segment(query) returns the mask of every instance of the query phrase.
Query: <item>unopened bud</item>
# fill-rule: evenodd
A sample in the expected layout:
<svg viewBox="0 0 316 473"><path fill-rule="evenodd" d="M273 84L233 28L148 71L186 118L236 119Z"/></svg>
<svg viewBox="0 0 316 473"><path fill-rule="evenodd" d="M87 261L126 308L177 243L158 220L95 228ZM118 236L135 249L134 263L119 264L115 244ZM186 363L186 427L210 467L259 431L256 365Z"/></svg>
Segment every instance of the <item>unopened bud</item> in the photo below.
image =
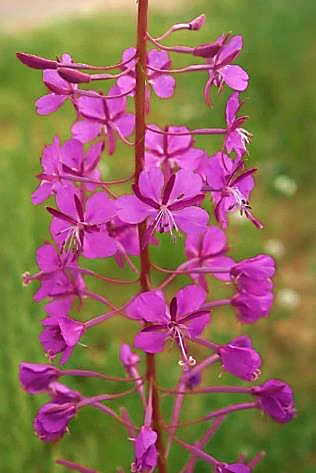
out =
<svg viewBox="0 0 316 473"><path fill-rule="evenodd" d="M201 29L204 25L206 20L206 18L205 14L202 14L194 19L189 23L191 31L192 30L197 31Z"/></svg>
<svg viewBox="0 0 316 473"><path fill-rule="evenodd" d="M53 60L48 59L38 56L31 54L19 52L17 52L16 55L19 60L25 65L34 69L44 70L45 69L56 69L57 67L57 62Z"/></svg>
<svg viewBox="0 0 316 473"><path fill-rule="evenodd" d="M89 74L78 71L79 70L63 67L59 68L58 69L58 74L64 79L69 82L74 83L86 83L91 81L91 77Z"/></svg>

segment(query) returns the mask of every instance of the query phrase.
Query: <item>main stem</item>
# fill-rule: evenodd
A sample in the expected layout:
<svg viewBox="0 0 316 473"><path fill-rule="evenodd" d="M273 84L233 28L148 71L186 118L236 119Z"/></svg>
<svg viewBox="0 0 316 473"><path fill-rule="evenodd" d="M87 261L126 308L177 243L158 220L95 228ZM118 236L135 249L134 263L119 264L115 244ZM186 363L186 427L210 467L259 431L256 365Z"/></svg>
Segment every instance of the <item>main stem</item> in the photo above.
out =
<svg viewBox="0 0 316 473"><path fill-rule="evenodd" d="M137 37L137 52L136 75L135 110L136 119L135 156L135 182L137 182L140 174L144 167L144 151L145 129L145 91L146 69L147 56L146 49L146 39L148 15L148 0L138 0ZM156 387L156 368L154 355L148 353L146 357L147 371L146 375L147 381L152 388L153 429L157 432L158 466L159 473L167 473L164 451L160 418L160 410L159 393ZM140 282L142 291L146 291L150 289L150 261L148 247L143 245L146 224L142 222L139 226L140 256L140 263L141 267L140 276Z"/></svg>

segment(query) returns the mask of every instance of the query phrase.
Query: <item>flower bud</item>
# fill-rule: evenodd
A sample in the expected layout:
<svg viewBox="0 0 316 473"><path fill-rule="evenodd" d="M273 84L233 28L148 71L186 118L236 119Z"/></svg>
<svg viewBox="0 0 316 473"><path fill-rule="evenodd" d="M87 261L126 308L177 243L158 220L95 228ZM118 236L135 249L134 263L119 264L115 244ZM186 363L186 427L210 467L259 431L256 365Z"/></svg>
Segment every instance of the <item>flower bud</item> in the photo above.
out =
<svg viewBox="0 0 316 473"><path fill-rule="evenodd" d="M36 394L40 392L48 391L50 383L56 381L60 375L60 370L51 365L47 364L37 364L22 362L19 368L19 379L22 386L28 393L32 394Z"/></svg>
<svg viewBox="0 0 316 473"><path fill-rule="evenodd" d="M16 55L19 60L25 65L34 69L44 70L45 69L56 69L57 67L57 62L53 60L51 60L35 55L26 53L18 52L17 51Z"/></svg>
<svg viewBox="0 0 316 473"><path fill-rule="evenodd" d="M259 405L263 411L267 413L274 421L281 423L286 423L292 420L295 415L295 409L292 388L281 380L276 379L272 379L259 386L252 388L252 394L258 397L259 401Z"/></svg>
<svg viewBox="0 0 316 473"><path fill-rule="evenodd" d="M236 463L232 464L221 464L217 465L216 469L216 473L251 473L251 468L248 466L244 464L240 463Z"/></svg>
<svg viewBox="0 0 316 473"><path fill-rule="evenodd" d="M243 380L250 381L254 381L259 377L261 373L260 369L262 361L260 355L252 348L251 339L246 336L240 336L230 342L229 344L218 347L218 353L220 356L224 370L225 370L233 375L238 377Z"/></svg>
<svg viewBox="0 0 316 473"><path fill-rule="evenodd" d="M65 80L72 83L87 83L91 81L91 76L87 73L82 72L78 70L65 67L62 67L58 68L58 74Z"/></svg>
<svg viewBox="0 0 316 473"><path fill-rule="evenodd" d="M142 426L138 435L135 440L134 448L135 450L135 460L131 467L132 473L147 471L153 471L157 464L157 448L156 450L157 433L149 427Z"/></svg>
<svg viewBox="0 0 316 473"><path fill-rule="evenodd" d="M202 14L195 18L189 23L191 31L192 30L197 31L201 29L204 25L206 20L206 18L205 14Z"/></svg>

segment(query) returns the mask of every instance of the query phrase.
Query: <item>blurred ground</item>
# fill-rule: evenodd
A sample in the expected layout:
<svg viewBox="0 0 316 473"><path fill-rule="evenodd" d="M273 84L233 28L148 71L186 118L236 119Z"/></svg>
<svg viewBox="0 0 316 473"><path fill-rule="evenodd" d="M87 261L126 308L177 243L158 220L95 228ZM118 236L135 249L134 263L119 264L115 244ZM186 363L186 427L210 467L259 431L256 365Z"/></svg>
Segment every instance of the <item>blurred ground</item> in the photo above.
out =
<svg viewBox="0 0 316 473"><path fill-rule="evenodd" d="M0 0L0 31L5 32L11 32L34 28L40 25L52 23L57 18L61 18L65 19L73 17L87 16L93 14L111 12L121 10L133 10L136 4L136 0L34 0ZM180 0L151 0L151 8L169 11L176 9L180 4ZM181 0L181 7L184 8L188 0Z"/></svg>

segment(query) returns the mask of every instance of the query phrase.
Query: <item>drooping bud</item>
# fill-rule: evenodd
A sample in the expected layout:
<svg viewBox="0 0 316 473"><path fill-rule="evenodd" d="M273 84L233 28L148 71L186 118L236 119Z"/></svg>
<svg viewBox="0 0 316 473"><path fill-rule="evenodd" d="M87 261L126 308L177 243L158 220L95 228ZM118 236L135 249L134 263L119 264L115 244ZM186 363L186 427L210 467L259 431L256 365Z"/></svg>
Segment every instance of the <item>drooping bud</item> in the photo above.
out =
<svg viewBox="0 0 316 473"><path fill-rule="evenodd" d="M48 390L50 383L56 381L60 375L60 370L53 366L48 364L37 364L22 362L19 368L19 379L22 386L28 393L32 394L36 394L40 392L44 392Z"/></svg>
<svg viewBox="0 0 316 473"><path fill-rule="evenodd" d="M31 68L40 70L49 69L56 69L57 67L57 61L52 60L48 59L35 55L26 53L18 52L17 51L16 55L19 60L25 65Z"/></svg>
<svg viewBox="0 0 316 473"><path fill-rule="evenodd" d="M90 74L82 72L76 69L73 69L65 67L62 67L58 68L58 74L64 79L69 82L74 83L87 83L91 81L91 77Z"/></svg>
<svg viewBox="0 0 316 473"><path fill-rule="evenodd" d="M294 418L296 412L295 410L293 394L291 387L281 380L276 379L272 379L259 386L252 388L252 395L259 397L259 405L265 413L266 412L274 421L281 423L286 423L290 421Z"/></svg>
<svg viewBox="0 0 316 473"><path fill-rule="evenodd" d="M259 354L252 346L251 339L246 336L240 336L233 340L228 345L223 345L218 348L218 353L220 356L224 370L225 370L235 376L247 381L254 381L259 377L261 373L260 369L262 360Z"/></svg>
<svg viewBox="0 0 316 473"><path fill-rule="evenodd" d="M204 14L202 14L192 20L189 24L190 25L190 29L196 31L200 30L204 25L206 20L206 15Z"/></svg>

